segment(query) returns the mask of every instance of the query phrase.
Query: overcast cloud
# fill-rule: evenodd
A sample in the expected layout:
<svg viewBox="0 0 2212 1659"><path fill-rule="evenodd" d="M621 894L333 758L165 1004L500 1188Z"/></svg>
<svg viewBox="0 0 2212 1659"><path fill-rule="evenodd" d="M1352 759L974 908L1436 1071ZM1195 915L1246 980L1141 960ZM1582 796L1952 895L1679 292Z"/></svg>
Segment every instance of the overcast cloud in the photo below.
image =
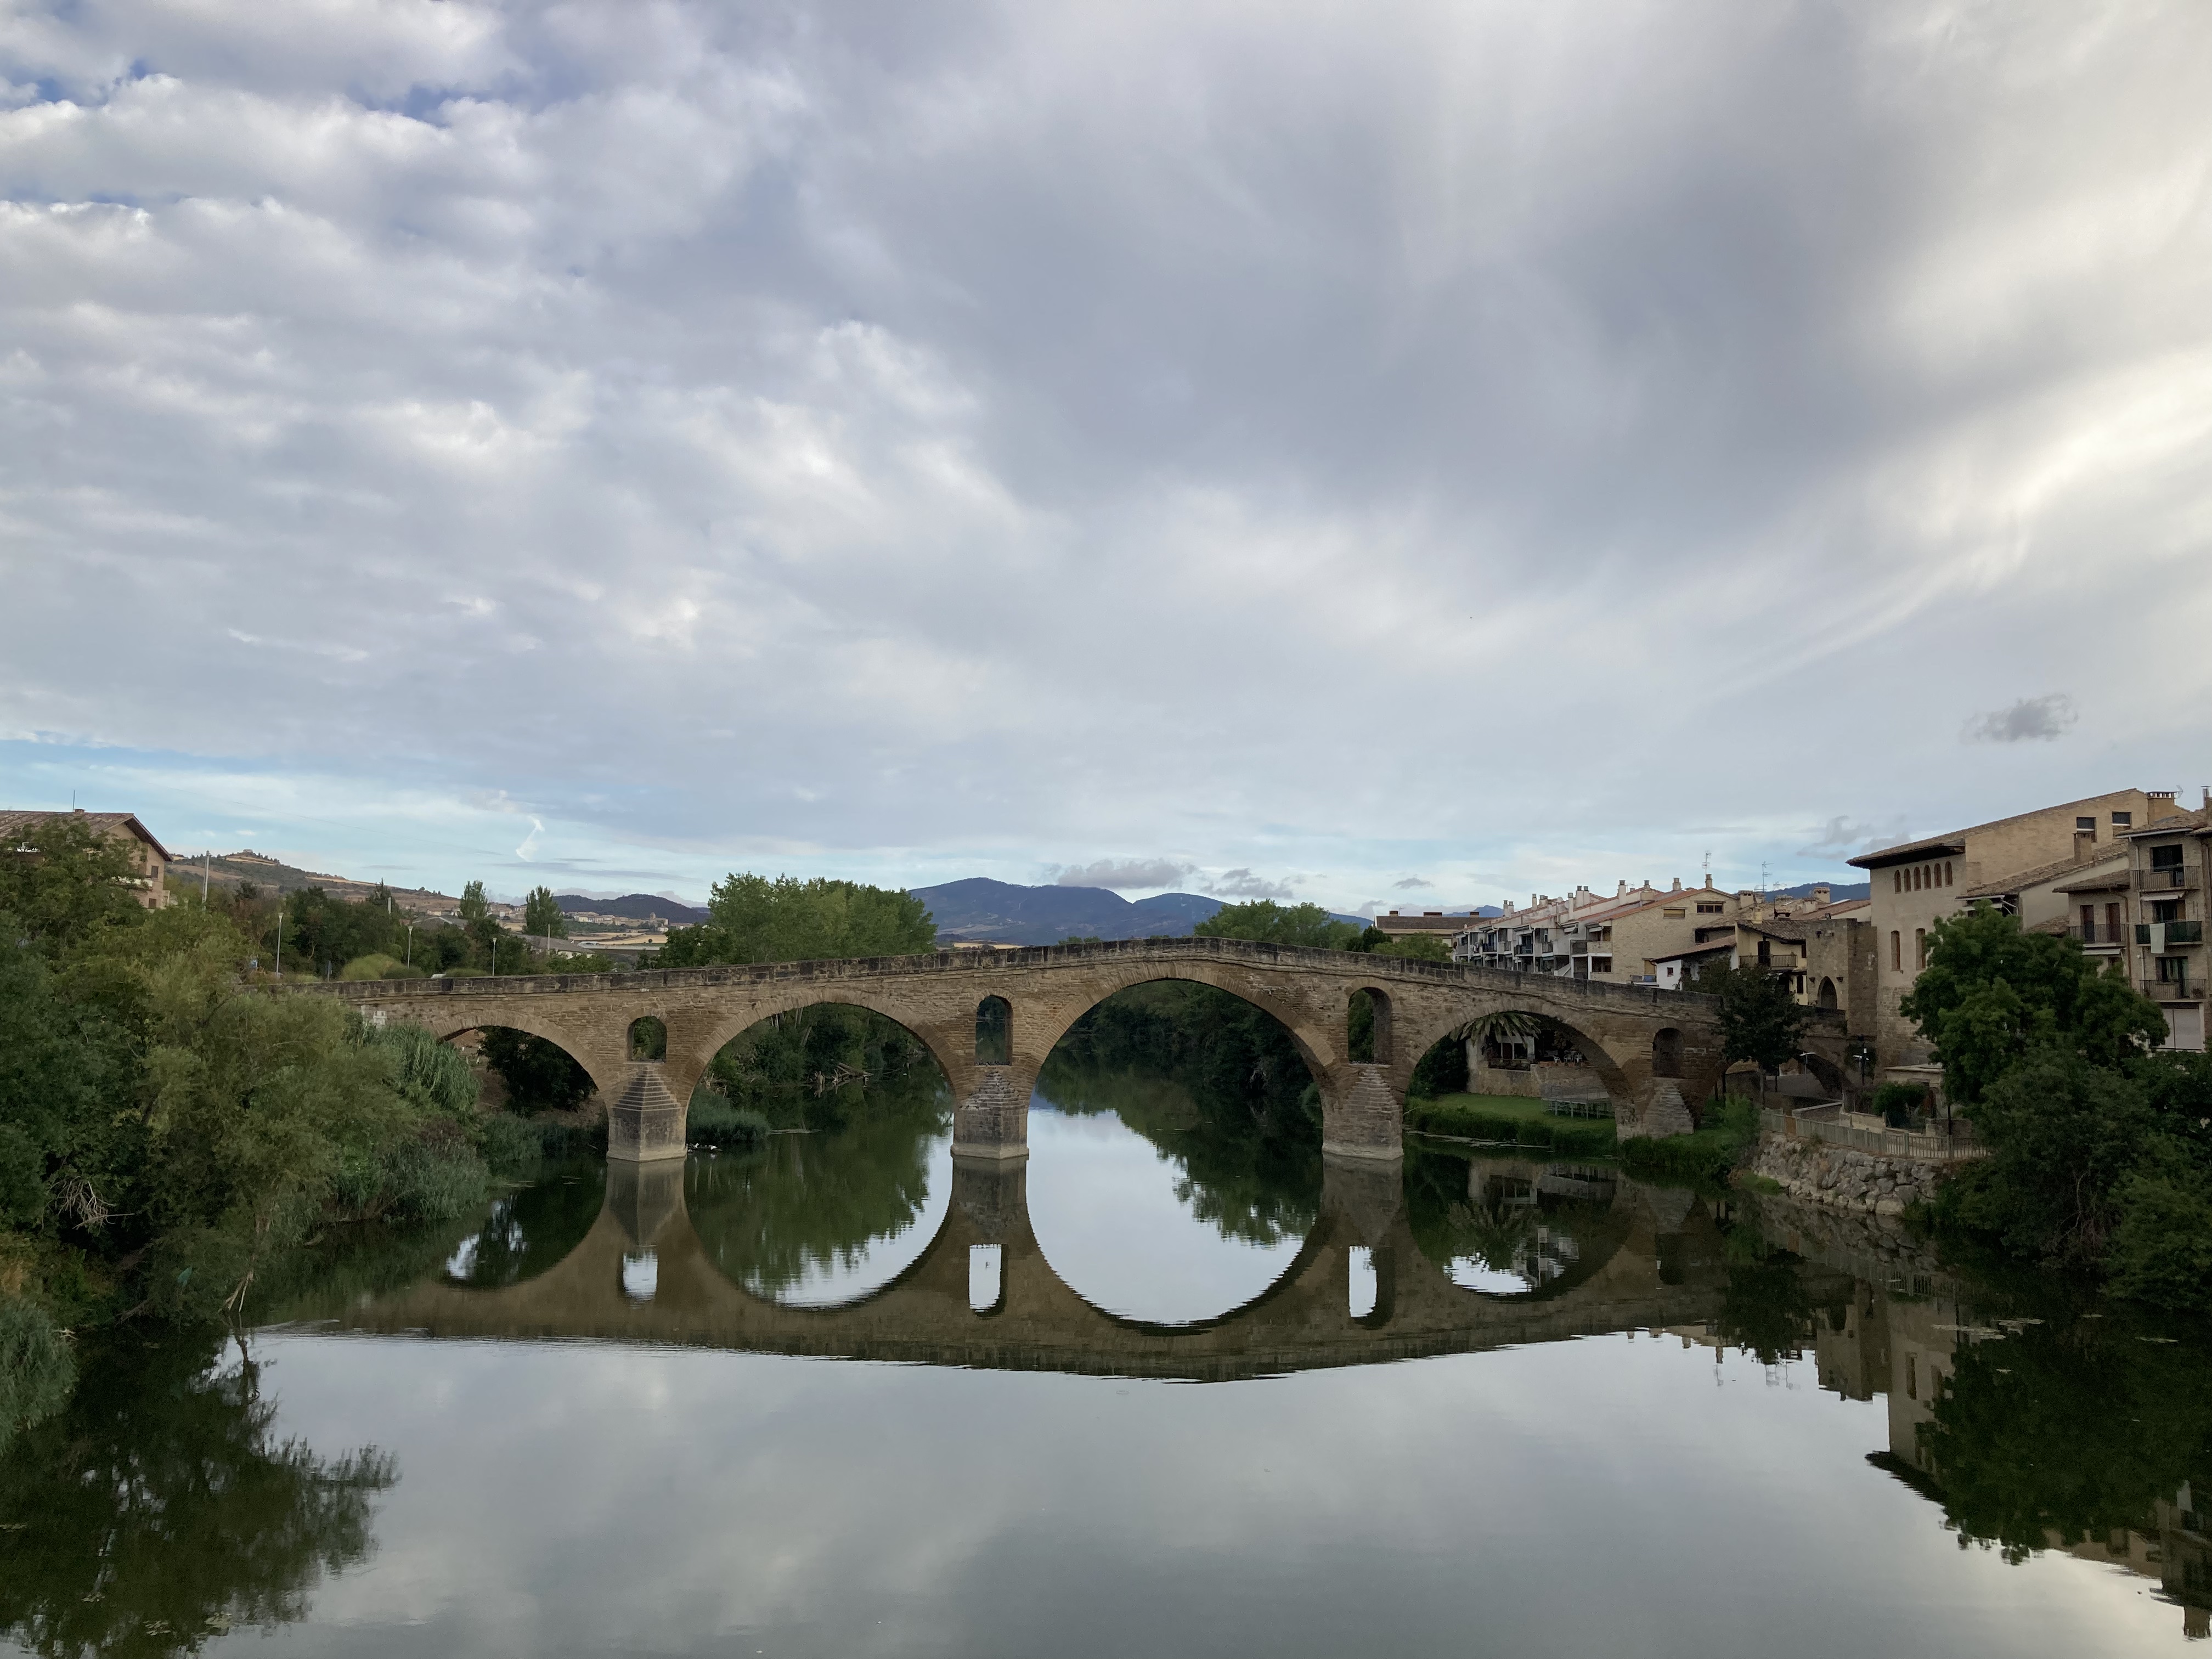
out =
<svg viewBox="0 0 2212 1659"><path fill-rule="evenodd" d="M1844 822L1927 831L2110 787L2203 782L2212 599L2212 11L2200 4L1483 5L490 4L458 0L85 1L0 9L0 757L8 804L137 807L176 846L251 844L364 873L690 890L734 865L921 883L972 873L1033 881L1140 846L1213 891L1286 891L1341 906L1415 868L1483 896L1656 877L1836 874ZM2060 684L2078 720L2021 714Z"/></svg>

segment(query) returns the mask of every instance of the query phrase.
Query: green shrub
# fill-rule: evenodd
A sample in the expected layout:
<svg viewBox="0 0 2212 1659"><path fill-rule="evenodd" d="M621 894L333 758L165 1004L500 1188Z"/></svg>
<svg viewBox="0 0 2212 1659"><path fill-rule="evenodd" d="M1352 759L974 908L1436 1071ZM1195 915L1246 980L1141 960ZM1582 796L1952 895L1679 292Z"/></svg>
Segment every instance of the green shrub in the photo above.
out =
<svg viewBox="0 0 2212 1659"><path fill-rule="evenodd" d="M2118 1188L2119 1218L2106 1261L2112 1275L2111 1289L2119 1296L2169 1308L2212 1311L2212 1180L2178 1158L2162 1160L2168 1167L2133 1173Z"/></svg>
<svg viewBox="0 0 2212 1659"><path fill-rule="evenodd" d="M0 1449L3 1449L16 1431L52 1414L67 1402L75 1382L76 1366L66 1340L43 1309L24 1298L0 1293Z"/></svg>
<svg viewBox="0 0 2212 1659"><path fill-rule="evenodd" d="M384 953L371 953L347 962L336 976L342 981L356 981L427 977L427 970L407 965L398 959Z"/></svg>
<svg viewBox="0 0 2212 1659"><path fill-rule="evenodd" d="M421 1105L453 1116L469 1113L477 1103L479 1082L466 1057L421 1026L399 1024L367 1029L363 1041L387 1056L392 1084L404 1097Z"/></svg>
<svg viewBox="0 0 2212 1659"><path fill-rule="evenodd" d="M1892 1082L1882 1085L1876 1091L1873 1103L1875 1111L1893 1127L1900 1127L1925 1109L1929 1092L1924 1085Z"/></svg>
<svg viewBox="0 0 2212 1659"><path fill-rule="evenodd" d="M389 1212L409 1219L428 1221L451 1220L487 1200L489 1194L489 1171L483 1160L461 1134L426 1135L399 1146L384 1159L384 1186Z"/></svg>
<svg viewBox="0 0 2212 1659"><path fill-rule="evenodd" d="M1723 1187L1756 1142L1759 1131L1759 1109L1755 1099L1733 1098L1723 1102L1705 1127L1689 1134L1631 1139L1620 1144L1620 1162L1628 1172L1642 1181Z"/></svg>
<svg viewBox="0 0 2212 1659"><path fill-rule="evenodd" d="M735 1106L717 1091L703 1089L696 1095L688 1115L687 1138L691 1143L720 1146L748 1146L763 1144L771 1130L768 1120L757 1112Z"/></svg>

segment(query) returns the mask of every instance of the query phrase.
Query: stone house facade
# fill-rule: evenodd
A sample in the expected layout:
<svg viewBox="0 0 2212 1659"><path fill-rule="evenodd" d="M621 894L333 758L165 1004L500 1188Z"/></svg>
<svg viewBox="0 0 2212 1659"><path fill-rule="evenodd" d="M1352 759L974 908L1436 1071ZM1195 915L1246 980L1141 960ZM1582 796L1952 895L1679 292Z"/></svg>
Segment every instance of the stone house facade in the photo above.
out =
<svg viewBox="0 0 2212 1659"><path fill-rule="evenodd" d="M2173 793L2127 788L1892 847L1848 861L1869 872L1872 888L1869 919L1875 934L1874 1038L1880 1066L1925 1066L1933 1056L1899 1006L1924 968L1929 936L1936 921L1966 911L1970 894L2019 882L2021 874L2098 860L2104 847L2173 811Z"/></svg>
<svg viewBox="0 0 2212 1659"><path fill-rule="evenodd" d="M170 899L165 879L173 857L135 815L123 812L94 813L78 809L70 811L26 810L0 810L0 842L18 856L35 856L27 844L28 832L38 823L58 818L72 818L100 836L124 840L131 849L137 873L131 882L139 904L149 908L164 908Z"/></svg>

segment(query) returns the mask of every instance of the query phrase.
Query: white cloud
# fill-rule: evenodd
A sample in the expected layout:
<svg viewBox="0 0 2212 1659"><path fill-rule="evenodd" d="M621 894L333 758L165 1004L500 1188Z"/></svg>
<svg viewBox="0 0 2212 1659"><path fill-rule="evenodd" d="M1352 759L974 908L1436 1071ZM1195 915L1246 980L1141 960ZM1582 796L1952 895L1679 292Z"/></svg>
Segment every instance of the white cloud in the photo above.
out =
<svg viewBox="0 0 2212 1659"><path fill-rule="evenodd" d="M1267 900L1286 901L1294 897L1294 890L1289 882L1272 881L1256 875L1251 868L1236 868L1206 879L1202 889L1207 894L1231 900Z"/></svg>
<svg viewBox="0 0 2212 1659"><path fill-rule="evenodd" d="M1167 858L1101 859L1086 865L1055 866L1054 884L1063 886L1095 887L1141 890L1174 887L1194 872L1195 866L1188 862Z"/></svg>
<svg viewBox="0 0 2212 1659"><path fill-rule="evenodd" d="M241 3L87 4L0 18L0 138L10 157L0 244L0 731L149 756L164 773L327 776L345 799L502 788L541 812L556 844L665 886L754 857L896 881L1033 871L1044 848L1172 846L1203 870L1289 869L1337 904L1422 868L1495 871L1499 892L1802 857L1807 823L1968 822L2163 774L2212 673L2196 646L2212 616L2212 356L2203 347L2212 142L2200 118L2212 15L2150 5L2118 29L2052 0L1926 24L1904 1L1748 27L1719 3L1521 15L1414 3L1377 15L1163 5L774 14L668 0L646 8L316 0L310 24ZM1956 742L1953 711L2101 640L2100 695L2142 712L2107 745Z"/></svg>

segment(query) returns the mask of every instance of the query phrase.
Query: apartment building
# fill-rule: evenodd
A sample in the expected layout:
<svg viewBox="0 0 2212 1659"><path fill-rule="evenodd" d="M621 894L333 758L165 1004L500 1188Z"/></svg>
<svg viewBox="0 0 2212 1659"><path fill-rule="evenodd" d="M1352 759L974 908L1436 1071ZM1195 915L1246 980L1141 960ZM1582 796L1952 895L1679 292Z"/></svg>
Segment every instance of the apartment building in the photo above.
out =
<svg viewBox="0 0 2212 1659"><path fill-rule="evenodd" d="M1927 1066L1933 1054L1899 1007L1926 963L1929 937L1935 922L1969 908L1969 894L2023 885L2023 877L2059 866L2100 863L2104 852L2146 825L2174 816L2174 792L2127 789L2067 803L1902 844L1848 860L1868 872L1872 886L1869 921L1875 931L1873 1018L1878 1063L1885 1067Z"/></svg>
<svg viewBox="0 0 2212 1659"><path fill-rule="evenodd" d="M2123 948L2139 989L2160 1006L2168 1024L2168 1047L2199 1052L2205 1048L2212 975L2206 971L2203 935L2208 896L2212 894L2212 788L2207 788L2203 807L2155 819L2128 836L2126 873L2131 937Z"/></svg>
<svg viewBox="0 0 2212 1659"><path fill-rule="evenodd" d="M1649 982L1652 955L1688 940L1697 920L1731 915L1739 898L1712 889L1684 889L1678 877L1666 892L1646 883L1632 888L1623 880L1611 896L1579 885L1572 894L1557 896L1534 894L1525 909L1508 902L1501 915L1474 920L1453 938L1454 958L1480 966L1619 983Z"/></svg>
<svg viewBox="0 0 2212 1659"><path fill-rule="evenodd" d="M168 902L165 876L172 860L170 854L133 814L120 812L94 813L78 809L69 811L28 810L0 810L0 842L19 856L36 856L27 842L31 830L38 823L55 818L71 818L99 836L125 841L131 850L137 873L131 881L139 904L149 908L160 908Z"/></svg>

